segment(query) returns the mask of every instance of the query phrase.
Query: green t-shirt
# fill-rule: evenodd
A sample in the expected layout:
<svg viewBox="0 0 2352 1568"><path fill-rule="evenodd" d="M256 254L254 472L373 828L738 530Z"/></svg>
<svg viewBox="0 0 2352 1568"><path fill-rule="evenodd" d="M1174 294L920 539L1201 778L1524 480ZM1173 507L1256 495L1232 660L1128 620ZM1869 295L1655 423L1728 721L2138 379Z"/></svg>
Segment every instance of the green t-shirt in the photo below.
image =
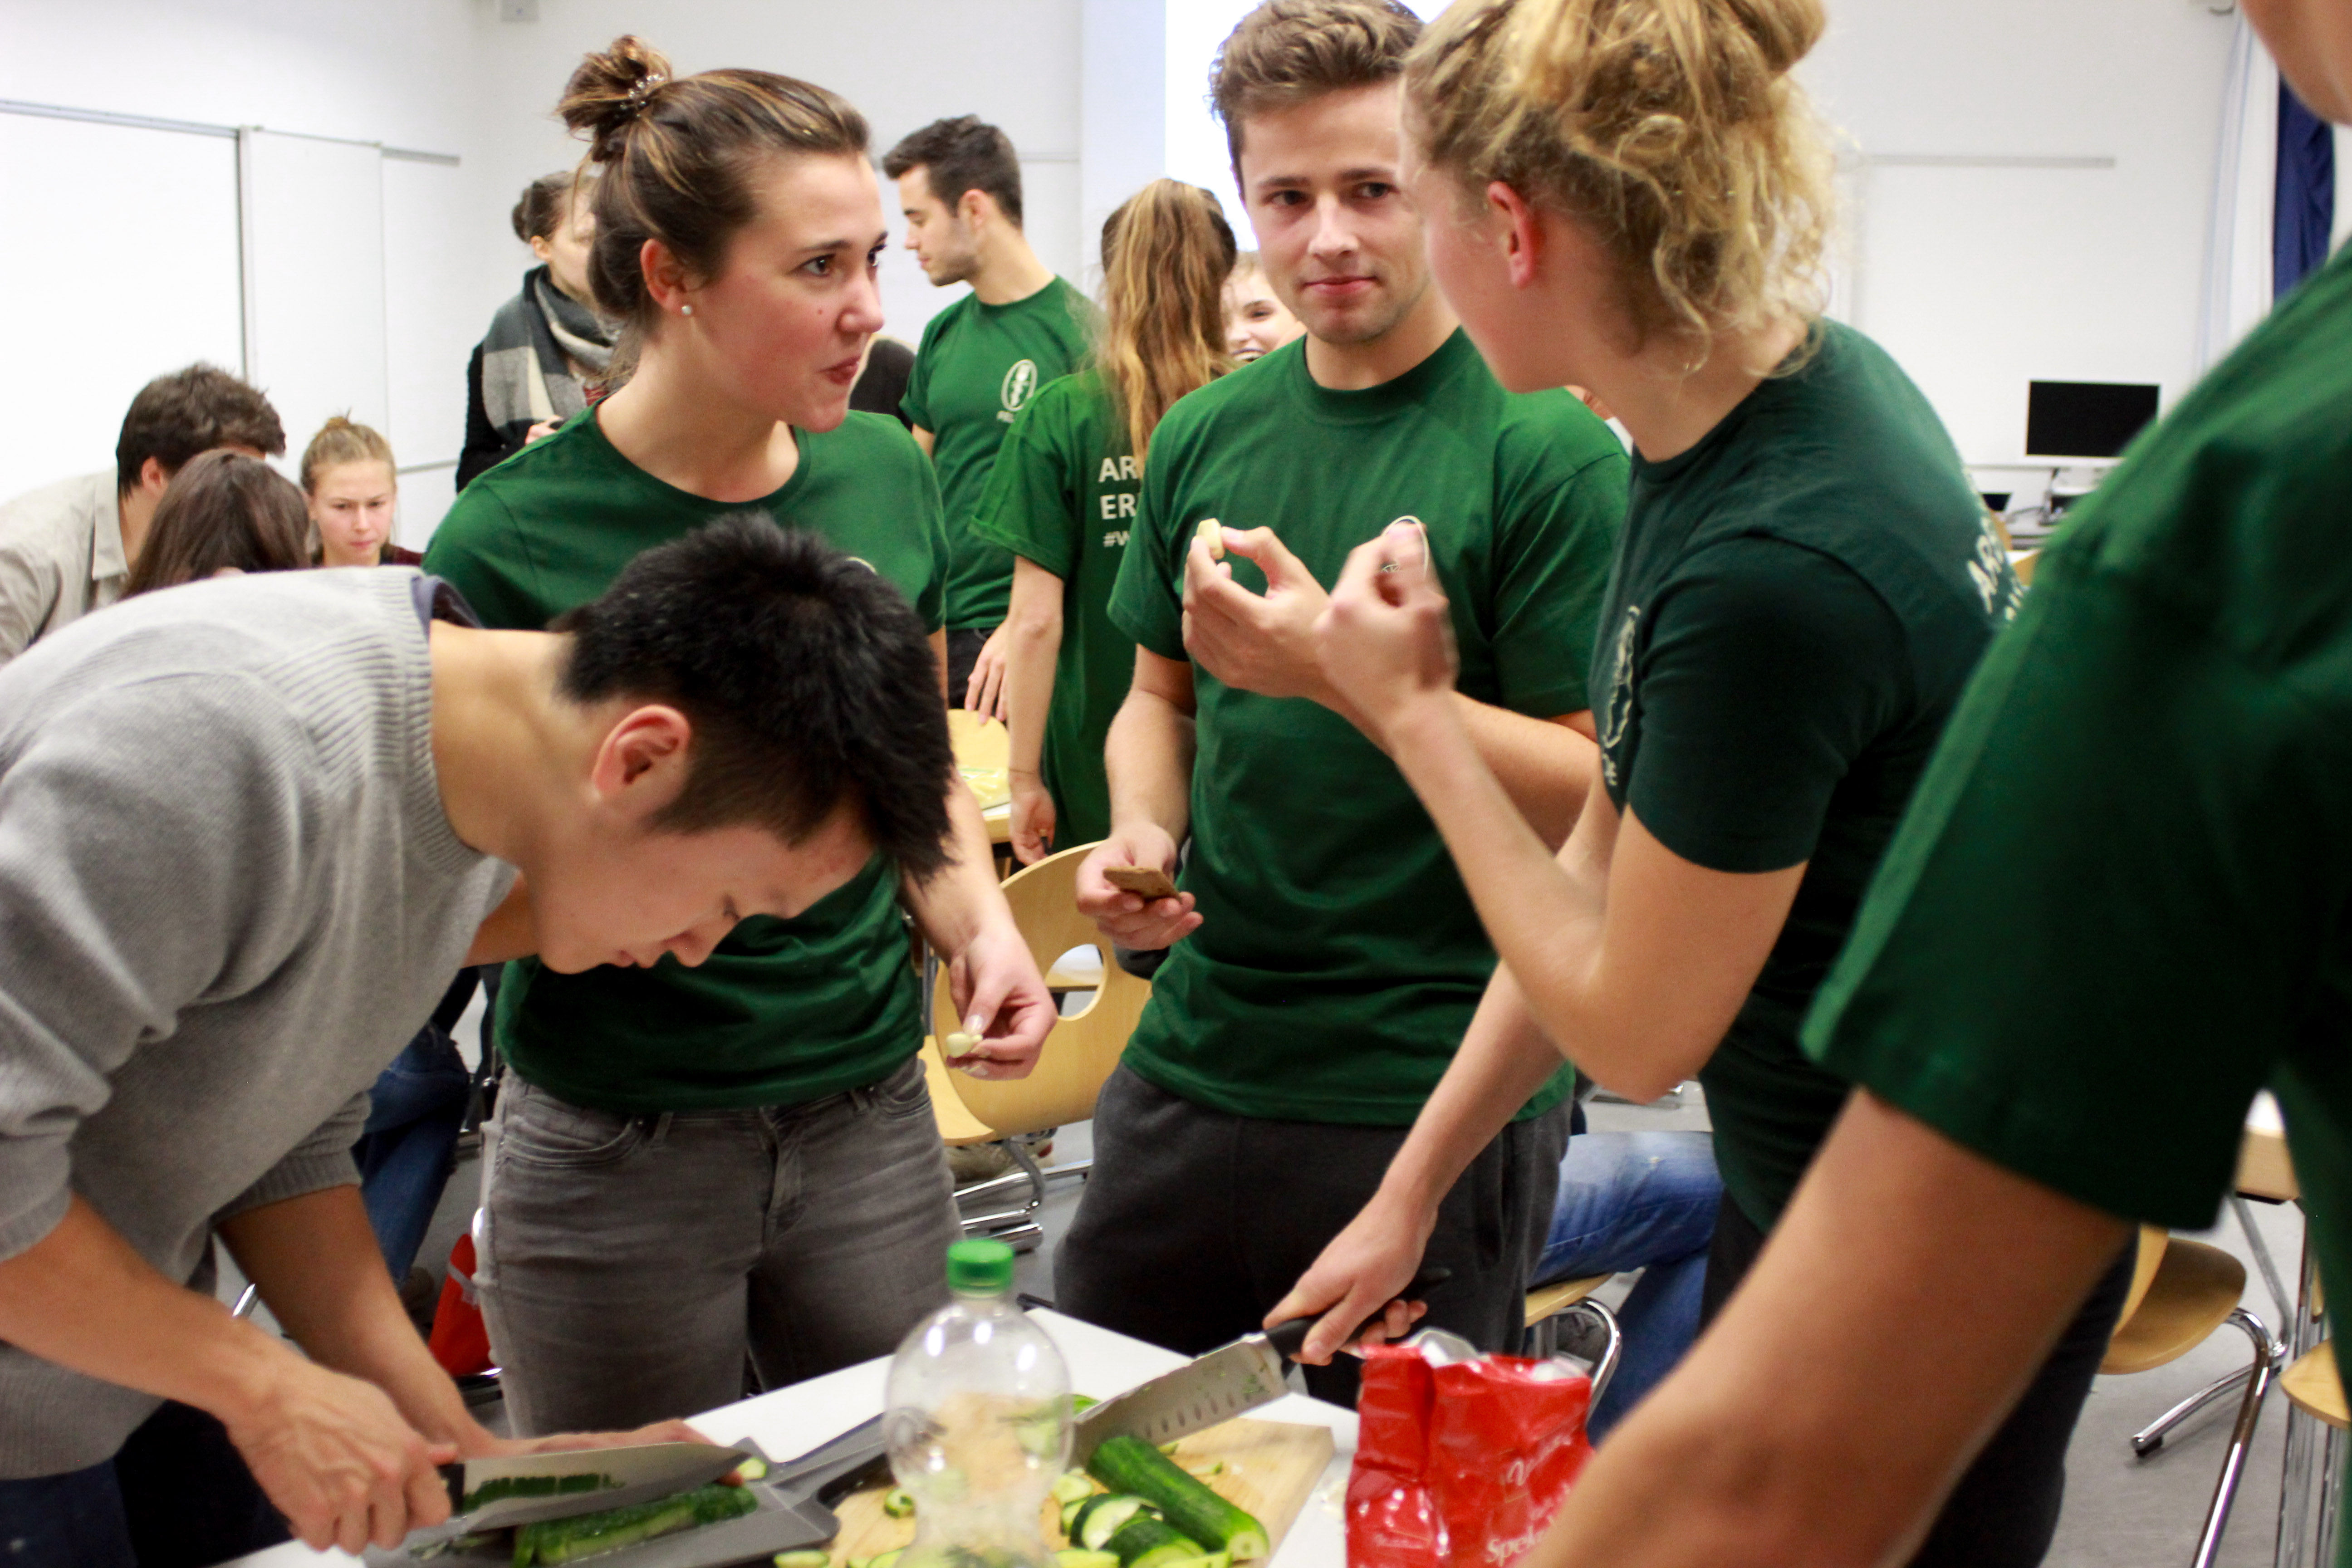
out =
<svg viewBox="0 0 2352 1568"><path fill-rule="evenodd" d="M1140 1077L1181 1098L1230 1113L1266 1119L1392 1126L1411 1123L1453 1058L1496 961L1469 897L1432 821L1394 764L1349 721L1315 702L1233 690L1196 665L1197 742L1190 797L1192 852L1181 878L1206 922L1171 951L1124 1059ZM1544 719L1589 709L1585 680L1607 566L1624 504L1626 456L1606 426L1566 392L1507 395L1459 331L1412 372L1369 391L1329 391L1311 380L1301 342L1288 345L1178 402L1155 431L1136 529L1111 601L1111 619L1152 653L1181 660L1182 561L1201 519L1273 530L1322 584L1335 583L1349 552L1402 517L1423 521L1452 609L1465 695ZM1564 1067L1521 1114L1549 1109L1570 1091ZM1247 560L1229 555L1236 583L1262 592L1265 578Z"/></svg>
<svg viewBox="0 0 2352 1568"><path fill-rule="evenodd" d="M1041 777L1055 805L1057 846L1065 847L1103 838L1110 825L1104 752L1108 728L1130 687L1135 644L1111 622L1108 605L1133 525L1140 480L1125 425L1099 372L1087 372L1054 382L1030 401L1007 436L973 528L979 535L1063 579L1063 631L1044 738Z"/></svg>
<svg viewBox="0 0 2352 1568"><path fill-rule="evenodd" d="M1709 870L1748 874L1808 865L1789 916L1745 1005L1703 1071L1720 1171L1730 1195L1759 1227L1772 1225L1843 1103L1847 1087L1801 1056L1797 1033L1804 1010L1845 938L1870 877L1970 672L1997 627L2014 612L2019 589L1949 440L1927 401L1882 350L1860 334L1832 322L1820 328L1814 355L1794 374L1765 382L1690 450L1666 462L1634 461L1629 510L1593 669L1606 790L1670 851Z"/></svg>
<svg viewBox="0 0 2352 1568"><path fill-rule="evenodd" d="M925 328L900 407L908 418L934 437L933 455L943 500L951 563L947 586L946 626L954 630L994 628L1005 616L1012 573L1011 552L977 536L972 530L1000 446L1018 414L1043 386L1076 370L1088 353L1093 308L1077 288L1057 277L1037 292L1007 305L991 306L968 294L934 317Z"/></svg>
<svg viewBox="0 0 2352 1568"><path fill-rule="evenodd" d="M2182 1230L2208 1227L2231 1184L2250 1098L2265 1084L2278 1095L2323 1273L2336 1296L2352 1279L2352 985L2344 921L2352 877L2352 255L2342 254L2296 292L2134 447L2043 555L2022 612L1971 684L1806 1027L1806 1046L1831 1068L2001 1165L2110 1213Z"/></svg>
<svg viewBox="0 0 2352 1568"><path fill-rule="evenodd" d="M851 882L791 921L757 916L741 921L698 968L666 956L649 970L606 966L563 975L528 959L508 966L495 1025L499 1047L524 1079L579 1105L635 1112L804 1102L877 1081L914 1055L924 1034L893 867L879 855ZM474 481L460 494L433 537L425 569L453 582L488 626L533 628L602 593L635 555L725 515L755 509L785 524L813 529L899 587L931 627L939 626L946 552L931 467L895 419L855 412L833 433L798 432L800 464L783 489L754 503L719 503L672 488L626 461L602 435L593 408Z"/></svg>

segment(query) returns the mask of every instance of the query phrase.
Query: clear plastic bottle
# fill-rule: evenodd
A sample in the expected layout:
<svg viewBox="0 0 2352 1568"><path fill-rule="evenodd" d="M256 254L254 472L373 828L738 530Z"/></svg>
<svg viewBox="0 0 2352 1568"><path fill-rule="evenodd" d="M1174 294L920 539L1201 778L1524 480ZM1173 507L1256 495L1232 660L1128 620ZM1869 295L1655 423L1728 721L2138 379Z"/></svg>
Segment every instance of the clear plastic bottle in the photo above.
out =
<svg viewBox="0 0 2352 1568"><path fill-rule="evenodd" d="M948 1284L955 1300L914 1328L896 1352L887 1383L885 1434L895 1478L915 1503L916 1535L898 1568L1055 1568L1042 1514L1053 1485L1066 1470L1070 1450L1070 1389L1066 1366L1053 1342L1011 1300L1014 1254L1003 1242L970 1237L952 1244L947 1254Z"/></svg>

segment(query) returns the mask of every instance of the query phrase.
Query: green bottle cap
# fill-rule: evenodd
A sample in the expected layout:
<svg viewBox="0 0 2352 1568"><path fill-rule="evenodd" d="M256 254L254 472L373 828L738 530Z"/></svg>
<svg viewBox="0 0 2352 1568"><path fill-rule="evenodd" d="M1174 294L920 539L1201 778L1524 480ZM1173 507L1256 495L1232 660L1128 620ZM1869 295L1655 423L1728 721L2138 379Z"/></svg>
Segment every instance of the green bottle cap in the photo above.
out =
<svg viewBox="0 0 2352 1568"><path fill-rule="evenodd" d="M992 1238L964 1238L952 1243L947 1250L947 1282L951 1292L966 1295L1003 1295L1010 1291L1013 1279L1015 1254L1010 1245Z"/></svg>

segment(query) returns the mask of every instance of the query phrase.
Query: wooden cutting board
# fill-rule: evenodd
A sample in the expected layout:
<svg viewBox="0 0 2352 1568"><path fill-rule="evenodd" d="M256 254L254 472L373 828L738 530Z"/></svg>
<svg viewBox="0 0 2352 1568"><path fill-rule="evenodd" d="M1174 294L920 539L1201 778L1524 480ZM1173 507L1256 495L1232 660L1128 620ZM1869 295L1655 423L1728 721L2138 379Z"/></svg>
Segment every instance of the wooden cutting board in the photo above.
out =
<svg viewBox="0 0 2352 1568"><path fill-rule="evenodd" d="M1255 1517L1266 1531L1271 1550L1278 1548L1335 1453L1331 1430L1326 1426L1236 1418L1181 1439L1173 1455L1178 1464L1197 1470L1223 1459L1224 1470L1205 1479L1213 1489ZM888 1518L881 1510L887 1487L879 1487L844 1498L835 1508L843 1526L832 1547L835 1566L907 1546L914 1537L914 1520ZM1068 1545L1058 1527L1059 1505L1048 1502L1041 1517L1049 1546Z"/></svg>

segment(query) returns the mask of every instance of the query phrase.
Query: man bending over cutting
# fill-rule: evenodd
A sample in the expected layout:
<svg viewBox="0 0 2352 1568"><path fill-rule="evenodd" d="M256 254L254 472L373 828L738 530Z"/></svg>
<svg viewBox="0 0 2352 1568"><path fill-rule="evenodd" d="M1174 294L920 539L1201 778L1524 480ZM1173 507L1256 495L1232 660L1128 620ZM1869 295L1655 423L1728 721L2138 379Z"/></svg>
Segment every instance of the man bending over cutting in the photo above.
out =
<svg viewBox="0 0 2352 1568"><path fill-rule="evenodd" d="M76 623L0 670L0 1532L11 1568L212 1563L284 1540L279 1514L312 1546L391 1545L449 1512L435 1466L454 1458L693 1435L674 1422L623 1438L496 1439L475 1422L404 1313L367 1225L351 1153L371 1080L424 1021L459 965L535 952L551 969L701 960L740 918L799 913L884 850L918 879L943 865L950 751L925 630L897 592L860 563L764 520L724 521L639 557L604 595L543 632L484 632L445 584L404 569L277 574L187 585ZM230 1316L213 1294L216 1234L300 1350Z"/></svg>

